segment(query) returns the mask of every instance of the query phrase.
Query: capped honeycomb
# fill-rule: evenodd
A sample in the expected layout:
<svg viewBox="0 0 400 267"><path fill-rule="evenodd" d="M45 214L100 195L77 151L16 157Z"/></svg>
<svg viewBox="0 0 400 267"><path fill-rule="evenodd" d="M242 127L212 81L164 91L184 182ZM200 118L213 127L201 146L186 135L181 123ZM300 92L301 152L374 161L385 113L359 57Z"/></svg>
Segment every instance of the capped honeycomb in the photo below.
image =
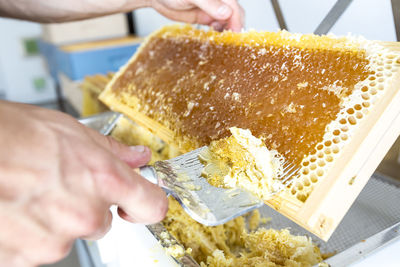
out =
<svg viewBox="0 0 400 267"><path fill-rule="evenodd" d="M294 235L290 233L289 229L276 229L270 228L261 221L259 210L254 210L248 221L249 227L246 227L246 221L244 216L239 217L222 225L211 227L207 227L195 221L188 216L176 200L169 198L169 210L166 219L162 222L166 229L186 248L192 249L190 254L202 267L209 266L269 266L273 267L284 266L312 266L322 261L323 257L319 249L312 241L310 237Z"/></svg>
<svg viewBox="0 0 400 267"><path fill-rule="evenodd" d="M178 202L169 196L169 209L165 219L161 222L167 230L160 233L161 244L166 248L166 252L177 259L185 252L193 257L200 266L253 266L257 265L278 266L311 266L320 262L324 257L317 246L309 237L293 234L287 229L273 229L267 224L271 218L262 218L259 210L254 210L249 214L238 217L222 225L211 227L200 224L190 217L183 209ZM166 160L178 156L179 152L169 145L163 142L144 128L122 117L111 134L114 138L127 145L148 145L152 151L151 163L157 160ZM179 243L170 238L171 234Z"/></svg>
<svg viewBox="0 0 400 267"><path fill-rule="evenodd" d="M151 35L132 59L118 73L101 96L102 100L113 109L125 112L133 110L145 115L171 131L175 142L185 152L230 135L229 128L234 127L251 130L254 136L263 140L268 149L276 150L288 161L301 168L300 175L288 190L297 199L305 201L315 186L326 174L354 133L379 100L400 65L400 54L388 50L378 43L358 38L292 34L284 31L274 32L249 32L243 33L204 31L187 26L167 26Z"/></svg>
<svg viewBox="0 0 400 267"><path fill-rule="evenodd" d="M263 141L254 137L249 130L232 127L230 130L232 136L211 142L207 149L205 149L199 154L199 158L203 165L205 166L201 174L213 186L229 188L235 188L239 187L253 193L260 199L267 201L276 193L280 192L284 186L280 177L284 172L283 164L284 159L277 151L267 149Z"/></svg>

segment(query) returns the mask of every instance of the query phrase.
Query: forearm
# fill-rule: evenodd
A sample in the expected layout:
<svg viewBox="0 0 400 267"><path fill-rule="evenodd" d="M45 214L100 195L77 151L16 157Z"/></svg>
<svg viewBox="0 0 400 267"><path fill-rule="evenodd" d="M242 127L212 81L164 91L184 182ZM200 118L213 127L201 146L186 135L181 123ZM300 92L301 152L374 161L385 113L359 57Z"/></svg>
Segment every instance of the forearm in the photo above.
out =
<svg viewBox="0 0 400 267"><path fill-rule="evenodd" d="M137 8L148 6L151 0L0 0L0 16L28 20L45 23L54 22L62 22L78 20L110 14L130 11Z"/></svg>

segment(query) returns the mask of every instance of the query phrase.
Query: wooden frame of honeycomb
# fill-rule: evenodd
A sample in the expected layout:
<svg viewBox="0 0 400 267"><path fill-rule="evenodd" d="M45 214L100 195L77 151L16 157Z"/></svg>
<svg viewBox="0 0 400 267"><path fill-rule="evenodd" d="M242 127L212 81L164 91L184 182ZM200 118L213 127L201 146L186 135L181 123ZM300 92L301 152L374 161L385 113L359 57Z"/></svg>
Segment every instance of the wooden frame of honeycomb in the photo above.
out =
<svg viewBox="0 0 400 267"><path fill-rule="evenodd" d="M227 136L229 127L238 127L251 130L254 135L263 138L267 147L275 149L300 168L300 175L289 188L266 202L270 206L324 240L329 238L383 157L400 133L400 73L400 47L398 43L381 43L358 38L291 34L286 32L268 33L241 33L205 31L196 30L189 26L167 26L150 36L131 60L117 73L100 98L109 107L124 114L149 129L166 142L180 147L181 151L185 152Z"/></svg>

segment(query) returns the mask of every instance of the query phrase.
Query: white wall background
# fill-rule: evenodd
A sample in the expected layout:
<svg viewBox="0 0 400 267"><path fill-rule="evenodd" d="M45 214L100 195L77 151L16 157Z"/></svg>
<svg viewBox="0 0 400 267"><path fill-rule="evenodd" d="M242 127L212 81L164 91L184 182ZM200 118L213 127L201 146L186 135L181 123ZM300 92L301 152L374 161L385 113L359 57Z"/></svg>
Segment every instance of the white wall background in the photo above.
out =
<svg viewBox="0 0 400 267"><path fill-rule="evenodd" d="M54 85L45 68L43 60L40 56L26 56L23 45L23 39L39 37L41 33L41 28L39 24L15 20L0 18L0 31L1 35L0 50L0 89L5 91L7 100L30 103L37 103L55 99L55 94ZM34 89L32 81L36 78L44 78L46 81L46 87L39 91Z"/></svg>

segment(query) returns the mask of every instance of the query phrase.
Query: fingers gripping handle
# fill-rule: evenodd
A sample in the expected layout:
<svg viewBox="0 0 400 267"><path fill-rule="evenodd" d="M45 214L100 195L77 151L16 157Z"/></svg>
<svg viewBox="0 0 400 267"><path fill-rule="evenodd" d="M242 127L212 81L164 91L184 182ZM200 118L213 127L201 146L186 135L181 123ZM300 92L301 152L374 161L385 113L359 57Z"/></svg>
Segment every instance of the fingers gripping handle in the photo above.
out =
<svg viewBox="0 0 400 267"><path fill-rule="evenodd" d="M159 186L166 192L167 196L170 195L171 195L172 191L167 187L164 184L158 177L156 170L151 166L145 166L138 168L134 169L135 171L143 177L150 182Z"/></svg>

